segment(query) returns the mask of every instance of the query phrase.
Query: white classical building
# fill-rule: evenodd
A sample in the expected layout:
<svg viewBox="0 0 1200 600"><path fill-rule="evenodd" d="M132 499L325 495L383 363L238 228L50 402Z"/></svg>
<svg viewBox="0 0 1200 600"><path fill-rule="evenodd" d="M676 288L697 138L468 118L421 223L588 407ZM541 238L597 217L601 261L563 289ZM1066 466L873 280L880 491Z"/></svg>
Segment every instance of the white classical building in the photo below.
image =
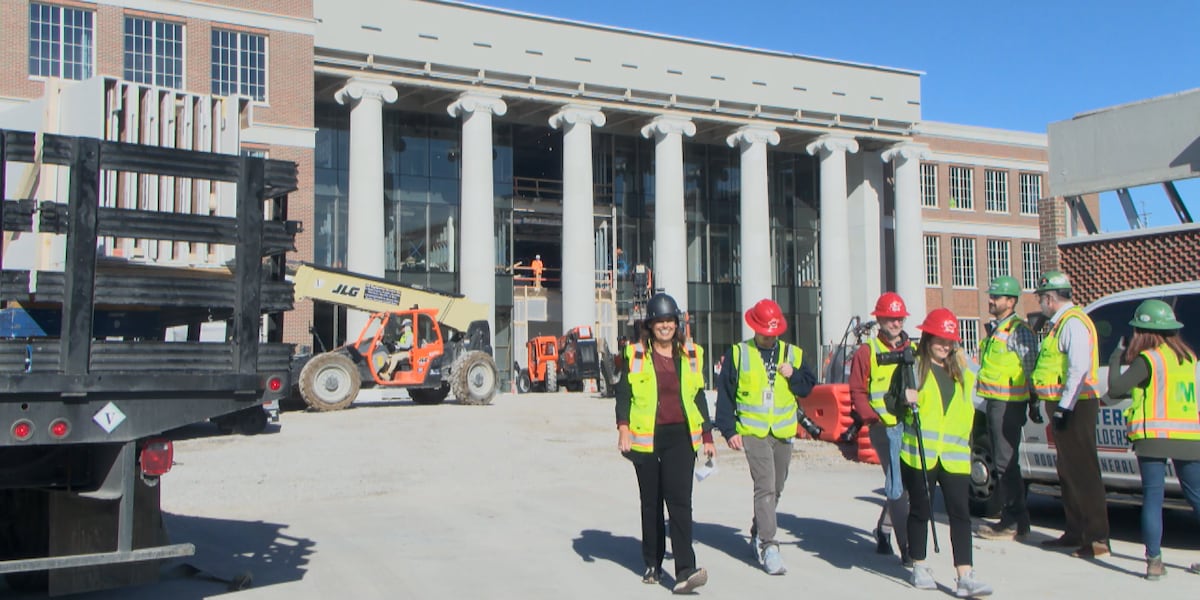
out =
<svg viewBox="0 0 1200 600"><path fill-rule="evenodd" d="M913 314L923 314L925 295L919 164L927 149L911 140L921 109L920 72L759 50L442 1L316 0L314 45L317 145L317 260L357 271L460 292L495 307L497 347L521 346L527 334L588 324L618 324L637 308L628 269L642 263L652 271L652 287L672 294L689 313L694 335L703 343L724 345L748 335L740 314L762 297L776 297L794 325L788 337L812 351L839 338L853 315L866 315L879 292L894 288L907 298ZM528 292L522 268L536 253L546 259L546 290ZM622 331L616 326L602 330L610 338ZM433 259L438 244L451 248Z"/></svg>

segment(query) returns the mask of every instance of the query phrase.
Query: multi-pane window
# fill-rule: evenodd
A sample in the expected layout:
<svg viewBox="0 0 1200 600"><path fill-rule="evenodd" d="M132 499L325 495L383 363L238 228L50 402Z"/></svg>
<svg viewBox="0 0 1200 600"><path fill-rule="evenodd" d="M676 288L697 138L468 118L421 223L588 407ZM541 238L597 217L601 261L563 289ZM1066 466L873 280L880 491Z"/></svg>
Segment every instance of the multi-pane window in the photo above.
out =
<svg viewBox="0 0 1200 600"><path fill-rule="evenodd" d="M937 177L938 171L937 164L921 163L921 183L922 205L924 207L936 208L938 206L937 187Z"/></svg>
<svg viewBox="0 0 1200 600"><path fill-rule="evenodd" d="M949 171L950 201L950 208L961 210L973 210L973 170L969 167L962 167L950 166Z"/></svg>
<svg viewBox="0 0 1200 600"><path fill-rule="evenodd" d="M1010 252L1010 245L1008 240L987 239L988 270L989 282L999 277L1010 275L1011 271Z"/></svg>
<svg viewBox="0 0 1200 600"><path fill-rule="evenodd" d="M1041 197L1041 175L1033 173L1020 173L1020 210L1022 215L1038 215L1038 201Z"/></svg>
<svg viewBox="0 0 1200 600"><path fill-rule="evenodd" d="M179 24L134 17L126 17L124 24L124 78L131 81L171 88L183 88L183 26Z"/></svg>
<svg viewBox="0 0 1200 600"><path fill-rule="evenodd" d="M29 71L31 75L78 80L88 79L93 76L94 62L94 12L86 10L31 2L29 6Z"/></svg>
<svg viewBox="0 0 1200 600"><path fill-rule="evenodd" d="M985 186L986 208L987 212L1008 213L1008 203L1007 171L985 170Z"/></svg>
<svg viewBox="0 0 1200 600"><path fill-rule="evenodd" d="M940 286L940 239L936 236L925 235L925 252L926 282L927 286Z"/></svg>
<svg viewBox="0 0 1200 600"><path fill-rule="evenodd" d="M212 34L212 94L225 96L240 95L265 102L267 93L267 40L265 36L247 33L213 29Z"/></svg>
<svg viewBox="0 0 1200 600"><path fill-rule="evenodd" d="M961 341L960 344L964 351L971 357L977 357L979 350L980 319L976 318L959 318L958 322Z"/></svg>
<svg viewBox="0 0 1200 600"><path fill-rule="evenodd" d="M953 282L953 287L976 287L975 252L975 238L951 237Z"/></svg>
<svg viewBox="0 0 1200 600"><path fill-rule="evenodd" d="M1032 290L1036 287L1040 273L1040 244L1037 242L1022 242L1022 285L1025 290Z"/></svg>

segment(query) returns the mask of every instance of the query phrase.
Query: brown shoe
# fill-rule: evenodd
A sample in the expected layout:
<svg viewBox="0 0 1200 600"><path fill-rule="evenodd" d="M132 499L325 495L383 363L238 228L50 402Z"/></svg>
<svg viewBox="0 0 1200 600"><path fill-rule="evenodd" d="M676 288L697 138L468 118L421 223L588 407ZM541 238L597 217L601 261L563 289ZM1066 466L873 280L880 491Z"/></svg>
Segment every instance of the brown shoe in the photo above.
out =
<svg viewBox="0 0 1200 600"><path fill-rule="evenodd" d="M1081 542L1076 539L1071 539L1064 536L1061 537L1042 541L1040 546L1050 548L1061 548L1078 547Z"/></svg>
<svg viewBox="0 0 1200 600"><path fill-rule="evenodd" d="M1157 557L1151 557L1147 559L1146 579L1152 581L1157 581L1166 575L1166 571L1161 555Z"/></svg>
<svg viewBox="0 0 1200 600"><path fill-rule="evenodd" d="M991 540L1020 540L1025 538L1028 534L1028 530L1022 532L1016 525L1002 526L998 523L994 525L981 524L976 531L976 534L979 538Z"/></svg>
<svg viewBox="0 0 1200 600"><path fill-rule="evenodd" d="M1073 556L1083 558L1094 558L1106 555L1110 553L1110 549L1107 542L1091 542L1093 543L1083 545L1071 553Z"/></svg>

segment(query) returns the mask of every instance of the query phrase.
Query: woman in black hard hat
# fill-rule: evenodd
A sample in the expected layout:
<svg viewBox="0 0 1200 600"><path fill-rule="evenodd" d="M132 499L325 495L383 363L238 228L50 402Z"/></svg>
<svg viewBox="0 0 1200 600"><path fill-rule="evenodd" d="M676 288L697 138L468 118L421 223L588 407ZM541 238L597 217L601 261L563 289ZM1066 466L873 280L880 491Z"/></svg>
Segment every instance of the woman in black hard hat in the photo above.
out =
<svg viewBox="0 0 1200 600"><path fill-rule="evenodd" d="M664 522L664 504L669 515L671 544L675 564L675 593L687 593L707 583L707 570L697 567L692 542L692 479L697 451L702 448L707 457L715 454L707 403L704 393L703 349L685 336L679 322L679 307L671 296L659 293L648 300L639 341L625 347L623 376L615 386L619 451L634 463L641 499L642 552L645 568L642 583L655 584L660 581L665 550L666 526Z"/></svg>
<svg viewBox="0 0 1200 600"><path fill-rule="evenodd" d="M1127 432L1138 460L1143 489L1141 523L1147 561L1146 580L1157 580L1166 575L1161 553L1162 513L1167 459L1171 460L1185 496L1193 508L1195 516L1200 517L1200 422L1196 404L1197 354L1178 334L1182 326L1169 304L1152 298L1139 304L1130 325L1135 328L1128 349L1120 343L1109 358L1108 395L1114 400L1132 397L1132 402L1125 412ZM1200 562L1191 566L1191 571L1200 573ZM1130 366L1121 372L1121 362Z"/></svg>

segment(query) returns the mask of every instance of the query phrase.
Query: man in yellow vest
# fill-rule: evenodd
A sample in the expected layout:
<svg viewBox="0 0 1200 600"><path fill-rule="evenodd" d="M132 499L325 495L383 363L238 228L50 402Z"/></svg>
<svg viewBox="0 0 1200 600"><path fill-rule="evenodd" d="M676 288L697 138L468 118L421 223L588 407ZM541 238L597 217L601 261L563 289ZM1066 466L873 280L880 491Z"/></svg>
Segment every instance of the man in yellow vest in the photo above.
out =
<svg viewBox="0 0 1200 600"><path fill-rule="evenodd" d="M1040 279L1037 293L1042 313L1050 318L1050 329L1042 343L1035 369L1031 375L1038 397L1046 403L1047 413L1054 415L1053 440L1056 450L1056 463L1066 518L1066 529L1062 537L1042 542L1045 547L1075 548L1072 554L1079 557L1092 558L1110 553L1106 498L1097 455L1096 430L1100 394L1097 389L1098 363L1098 338L1092 320L1071 301L1071 284L1064 272L1048 271Z"/></svg>
<svg viewBox="0 0 1200 600"><path fill-rule="evenodd" d="M783 575L786 571L776 538L777 528L776 509L787 478L793 441L796 436L798 423L803 422L810 433L821 431L799 409L796 398L807 396L816 382L815 371L800 348L778 339L787 330L787 322L778 303L764 298L745 312L746 322L755 333L754 337L730 348L721 359L715 422L731 449L745 452L754 488L754 514L751 531L754 555L769 575Z"/></svg>
<svg viewBox="0 0 1200 600"><path fill-rule="evenodd" d="M1030 521L1026 501L1026 491L1018 459L1027 412L1035 422L1043 422L1029 375L1036 369L1038 338L1015 311L1022 291L1016 279L1010 276L1000 276L992 280L988 289L988 311L994 317L988 327L989 334L980 344L980 369L977 376L977 395L985 400L985 410L998 485L995 491L1000 500L1002 512L998 523L981 525L976 533L986 539L1022 539L1030 532Z"/></svg>

